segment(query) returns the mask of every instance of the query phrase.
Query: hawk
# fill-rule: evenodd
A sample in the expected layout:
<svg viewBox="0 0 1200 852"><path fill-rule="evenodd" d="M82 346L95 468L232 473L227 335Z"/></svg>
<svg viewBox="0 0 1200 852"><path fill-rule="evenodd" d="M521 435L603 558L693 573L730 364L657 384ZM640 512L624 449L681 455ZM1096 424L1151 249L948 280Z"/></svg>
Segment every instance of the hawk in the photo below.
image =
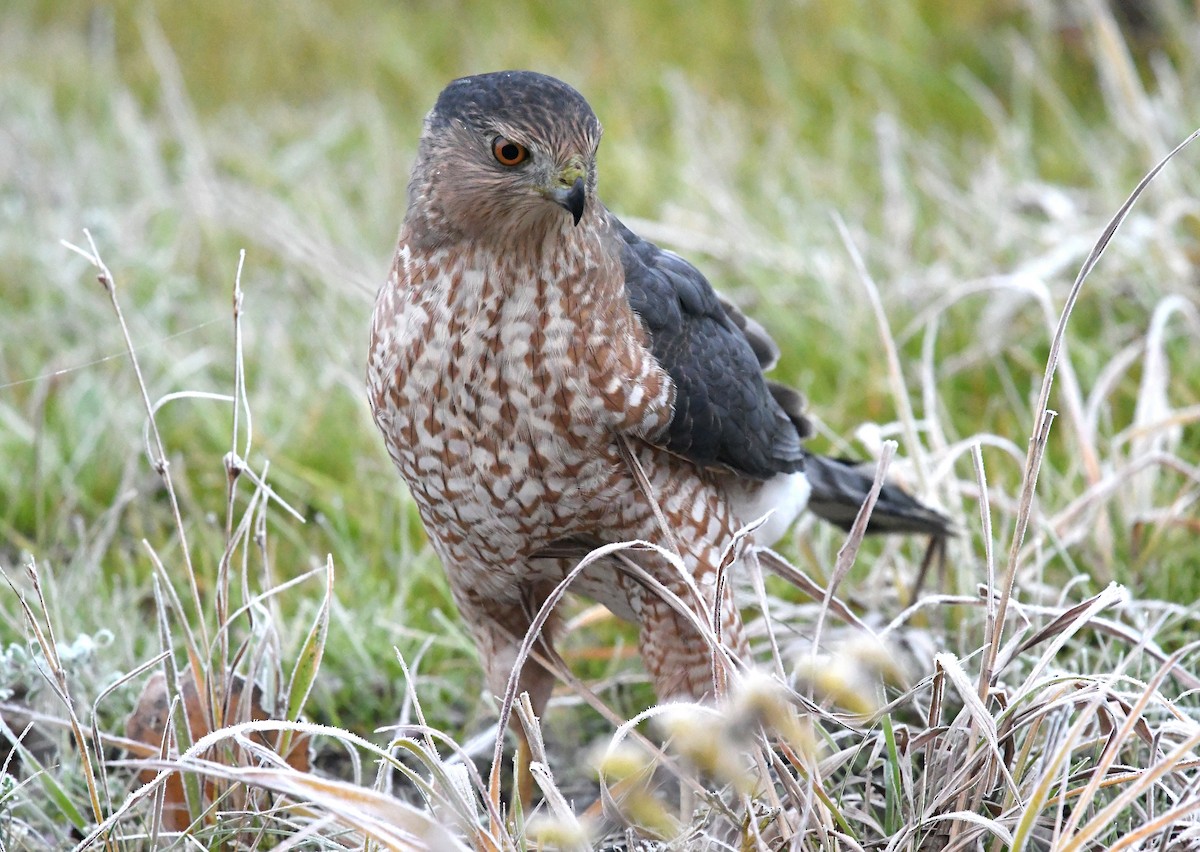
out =
<svg viewBox="0 0 1200 852"><path fill-rule="evenodd" d="M845 526L852 522L873 481L848 462L815 456L802 446L811 429L800 395L763 377L779 352L764 330L717 294L696 266L632 233L597 197L595 159L602 126L581 93L555 78L522 70L459 78L445 88L424 122L393 267L374 309L368 370L369 403L388 450L417 504L432 546L444 565L457 607L473 634L490 690L502 696L533 614L576 562L555 553L561 542L671 541L703 600L702 619L720 618L722 641L738 653L746 643L728 586L715 581L723 554L741 527L772 511L769 521L753 533L757 544L771 544L807 505L820 516ZM571 587L639 626L641 655L661 698L704 698L714 691L714 657L685 618L611 559L594 563ZM872 530L946 534L949 521L893 485L886 485L872 517ZM690 600L686 578L662 556L646 550L630 557L667 588ZM517 682L539 714L550 696L554 676L531 659ZM542 639L552 643L556 624L549 622Z"/></svg>

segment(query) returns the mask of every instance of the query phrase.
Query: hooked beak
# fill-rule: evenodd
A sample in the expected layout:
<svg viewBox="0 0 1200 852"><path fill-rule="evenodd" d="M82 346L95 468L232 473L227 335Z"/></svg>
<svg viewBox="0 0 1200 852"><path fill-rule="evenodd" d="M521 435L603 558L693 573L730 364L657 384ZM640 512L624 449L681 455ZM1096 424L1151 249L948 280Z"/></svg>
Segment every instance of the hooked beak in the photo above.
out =
<svg viewBox="0 0 1200 852"><path fill-rule="evenodd" d="M559 201L569 213L577 225L583 217L583 205L587 200L587 192L583 187L583 178L576 178L570 189L566 193L566 197Z"/></svg>
<svg viewBox="0 0 1200 852"><path fill-rule="evenodd" d="M570 161L559 170L552 181L552 185L545 194L548 199L553 201L570 213L577 227L585 211L587 196L586 186L587 168L580 159L572 157Z"/></svg>

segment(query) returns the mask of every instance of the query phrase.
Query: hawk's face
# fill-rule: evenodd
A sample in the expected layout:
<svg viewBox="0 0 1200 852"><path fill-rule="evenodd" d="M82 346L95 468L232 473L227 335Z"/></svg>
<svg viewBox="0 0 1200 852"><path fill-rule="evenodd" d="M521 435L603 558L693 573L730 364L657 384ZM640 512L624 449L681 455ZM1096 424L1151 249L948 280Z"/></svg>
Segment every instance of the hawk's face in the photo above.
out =
<svg viewBox="0 0 1200 852"><path fill-rule="evenodd" d="M578 225L594 202L595 156L601 133L600 123L583 97L564 83L537 73L516 71L494 73L459 79L447 86L427 118L410 184L409 218L420 217L425 230L432 231L437 241L450 242L465 236L473 240L511 240L523 234L538 236L565 226Z"/></svg>

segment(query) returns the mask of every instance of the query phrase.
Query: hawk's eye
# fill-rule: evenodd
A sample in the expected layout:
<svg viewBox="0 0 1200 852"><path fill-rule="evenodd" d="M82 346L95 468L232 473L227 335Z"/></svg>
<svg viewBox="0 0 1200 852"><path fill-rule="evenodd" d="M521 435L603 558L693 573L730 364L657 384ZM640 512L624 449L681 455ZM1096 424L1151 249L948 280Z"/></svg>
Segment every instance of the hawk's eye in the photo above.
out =
<svg viewBox="0 0 1200 852"><path fill-rule="evenodd" d="M494 158L504 166L513 167L519 165L528 158L528 151L525 147L502 136L498 136L493 140L492 147Z"/></svg>

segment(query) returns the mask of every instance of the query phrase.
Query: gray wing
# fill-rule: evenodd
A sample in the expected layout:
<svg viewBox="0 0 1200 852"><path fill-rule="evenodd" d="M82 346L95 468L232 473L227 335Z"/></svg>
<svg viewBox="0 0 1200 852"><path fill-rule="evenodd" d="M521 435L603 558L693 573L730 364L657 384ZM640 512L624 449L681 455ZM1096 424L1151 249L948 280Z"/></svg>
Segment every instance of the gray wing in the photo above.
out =
<svg viewBox="0 0 1200 852"><path fill-rule="evenodd" d="M761 478L803 470L812 488L808 506L817 516L846 529L852 524L873 483L874 470L851 461L807 453L800 443L812 433L803 396L789 387L764 379L763 371L773 366L780 352L763 328L718 294L696 268L683 259L640 238L613 217L623 241L622 255L628 299L650 336L652 352L677 385L675 411L666 436L666 447L699 463L723 465L750 476ZM890 483L884 483L867 529L871 533L925 533L941 537L955 534L951 520Z"/></svg>
<svg viewBox="0 0 1200 852"><path fill-rule="evenodd" d="M665 447L702 465L722 465L757 479L804 469L805 454L800 443L811 429L802 412L802 398L792 390L767 382L762 371L774 363L779 351L762 328L720 297L700 272L684 259L641 239L613 217L614 224L623 241L622 256L628 301L649 334L652 352L676 384L675 410L665 438Z"/></svg>

